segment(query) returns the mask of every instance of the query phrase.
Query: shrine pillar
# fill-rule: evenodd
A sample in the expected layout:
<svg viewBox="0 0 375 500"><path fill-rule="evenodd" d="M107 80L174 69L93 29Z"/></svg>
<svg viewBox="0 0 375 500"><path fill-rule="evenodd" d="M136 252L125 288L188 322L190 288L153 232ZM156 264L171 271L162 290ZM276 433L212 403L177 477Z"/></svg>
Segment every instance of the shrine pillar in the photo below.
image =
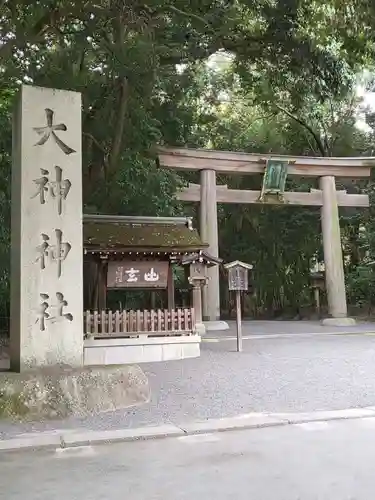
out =
<svg viewBox="0 0 375 500"><path fill-rule="evenodd" d="M98 297L97 307L99 311L104 311L107 307L107 284L108 262L106 259L101 259L100 263L98 267Z"/></svg>
<svg viewBox="0 0 375 500"><path fill-rule="evenodd" d="M74 92L22 85L14 115L12 168L11 295L10 341L11 369L18 372L46 365L56 365L83 366L83 259L82 236L82 174L81 151L81 94Z"/></svg>
<svg viewBox="0 0 375 500"><path fill-rule="evenodd" d="M335 326L345 326L356 323L353 319L347 317L347 308L343 260L337 199L335 176L325 176L320 178L320 187L322 192L323 202L321 213L321 218L323 241L326 287L327 293L329 318L323 320L323 324Z"/></svg>
<svg viewBox="0 0 375 500"><path fill-rule="evenodd" d="M175 307L175 288L172 263L171 265L171 262L168 268L167 296L168 306L168 310L173 310Z"/></svg>
<svg viewBox="0 0 375 500"><path fill-rule="evenodd" d="M193 291L192 289L193 301L192 299L194 309L195 311L195 317L197 325L202 323L202 303L201 299L202 295L201 290L199 283L193 283Z"/></svg>
<svg viewBox="0 0 375 500"><path fill-rule="evenodd" d="M216 172L213 170L202 170L200 174L200 235L203 242L209 244L208 252L214 257L218 257L218 233L217 212L216 189ZM220 319L220 298L219 275L219 270L218 266L213 266L207 269L207 274L208 280L203 289L203 320L214 321Z"/></svg>

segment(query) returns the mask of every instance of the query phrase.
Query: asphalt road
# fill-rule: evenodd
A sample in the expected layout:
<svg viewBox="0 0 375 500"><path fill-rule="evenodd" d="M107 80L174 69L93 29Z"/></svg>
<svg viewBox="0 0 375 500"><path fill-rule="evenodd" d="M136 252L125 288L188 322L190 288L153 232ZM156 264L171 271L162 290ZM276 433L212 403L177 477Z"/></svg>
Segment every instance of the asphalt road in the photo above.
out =
<svg viewBox="0 0 375 500"><path fill-rule="evenodd" d="M73 419L57 422L49 422L27 425L0 423L0 437L32 430L77 428L82 427L93 429L111 429L168 423L180 424L188 421L224 417L253 412L308 412L318 410L371 406L375 406L375 335L353 335L277 338L249 340L244 341L244 353L235 353L235 341L229 341L203 344L201 358L143 365L149 378L152 390L152 399L150 403L138 408L118 411L81 419Z"/></svg>
<svg viewBox="0 0 375 500"><path fill-rule="evenodd" d="M373 465L375 461L374 433L375 429L375 418L341 421L319 422L281 427L183 437L143 442L138 442L44 452L0 454L0 497L9 500L49 500L56 497L72 500L121 500L128 498L135 500L225 500L233 499L240 500L258 499L263 500L373 500L375 484Z"/></svg>

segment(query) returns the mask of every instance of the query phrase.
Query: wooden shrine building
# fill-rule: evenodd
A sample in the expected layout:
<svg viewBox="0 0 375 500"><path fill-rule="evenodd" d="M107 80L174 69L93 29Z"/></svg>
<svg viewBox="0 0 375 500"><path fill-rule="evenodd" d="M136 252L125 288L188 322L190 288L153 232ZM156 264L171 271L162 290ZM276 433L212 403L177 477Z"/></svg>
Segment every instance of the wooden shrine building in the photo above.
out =
<svg viewBox="0 0 375 500"><path fill-rule="evenodd" d="M166 359L177 359L184 357L199 355L200 333L204 332L201 309L201 289L206 284L204 280L189 276L191 269L196 269L196 263L201 266L204 276L207 267L222 263L221 259L212 257L204 251L209 245L201 241L198 231L192 227L192 219L187 217L139 217L96 215L83 215L84 271L85 347L90 346L97 351L104 341L106 349L101 349L99 356L108 356L112 359L104 364L161 360L165 358L163 353L167 348L163 343L170 347ZM113 291L124 294L142 290L163 295L163 307L144 307L143 303L136 308L130 309L118 305L115 309L108 307L108 294ZM185 269L186 280L191 286L191 299L188 307L176 307L175 296L174 269L177 265ZM131 348L142 345L144 354L151 342L154 354L156 344L160 347L157 359L151 359L147 353L146 357L131 356ZM103 359L96 361L96 353L90 351L89 355L95 355L89 362L103 364ZM188 342L188 354L183 352ZM115 344L118 348L109 350Z"/></svg>

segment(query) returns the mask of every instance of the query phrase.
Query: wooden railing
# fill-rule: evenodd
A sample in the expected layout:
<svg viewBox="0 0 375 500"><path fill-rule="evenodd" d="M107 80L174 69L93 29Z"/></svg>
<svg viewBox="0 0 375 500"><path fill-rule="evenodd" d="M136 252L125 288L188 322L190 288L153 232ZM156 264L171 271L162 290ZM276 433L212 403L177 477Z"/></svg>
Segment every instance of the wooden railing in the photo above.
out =
<svg viewBox="0 0 375 500"><path fill-rule="evenodd" d="M87 311L84 313L85 319L85 338L91 338L114 337L136 337L140 335L155 336L182 335L190 335L195 333L195 317L193 308L183 308L185 309L162 310L154 310L106 311Z"/></svg>

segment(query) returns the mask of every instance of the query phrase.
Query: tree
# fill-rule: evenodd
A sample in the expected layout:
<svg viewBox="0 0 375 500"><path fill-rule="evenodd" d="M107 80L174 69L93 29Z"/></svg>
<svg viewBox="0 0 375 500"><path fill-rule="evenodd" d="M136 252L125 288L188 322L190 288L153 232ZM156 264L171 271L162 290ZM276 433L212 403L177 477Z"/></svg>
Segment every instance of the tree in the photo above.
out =
<svg viewBox="0 0 375 500"><path fill-rule="evenodd" d="M371 53L371 45L363 41L369 21L361 25L357 22L363 14L354 12L336 0L289 0L282 2L247 0L193 0L189 2L166 0L129 1L111 0L85 1L51 0L47 1L3 0L0 5L0 87L9 93L2 93L2 112L7 125L0 129L4 182L9 184L10 154L10 93L22 82L80 91L83 96L83 166L85 211L127 214L171 215L182 210L174 198L177 187L186 179L157 167L155 147L161 144L212 147L223 149L301 154L361 151L362 137L355 132L349 91L357 68ZM262 291L259 295L259 306L281 303L281 284L288 274L290 295L283 295L283 303L295 303L295 296L304 297L309 256L320 246L315 229L319 221L315 215L293 215L294 227L287 225L289 216L280 211L266 212L256 209L228 208L221 209L222 249L233 243L233 253L263 263L257 266ZM213 54L230 55L225 71L207 70L206 62ZM260 178L238 179L238 187L259 187ZM272 280L264 277L271 257L276 262ZM236 235L240 222L242 232L258 244L250 248L247 240ZM285 228L282 237L275 243L275 228ZM354 24L351 30L342 29L349 18ZM5 190L2 203L9 204L9 192ZM4 210L4 228L10 219ZM4 250L10 244L3 233ZM233 179L222 178L223 182L235 183Z"/></svg>

